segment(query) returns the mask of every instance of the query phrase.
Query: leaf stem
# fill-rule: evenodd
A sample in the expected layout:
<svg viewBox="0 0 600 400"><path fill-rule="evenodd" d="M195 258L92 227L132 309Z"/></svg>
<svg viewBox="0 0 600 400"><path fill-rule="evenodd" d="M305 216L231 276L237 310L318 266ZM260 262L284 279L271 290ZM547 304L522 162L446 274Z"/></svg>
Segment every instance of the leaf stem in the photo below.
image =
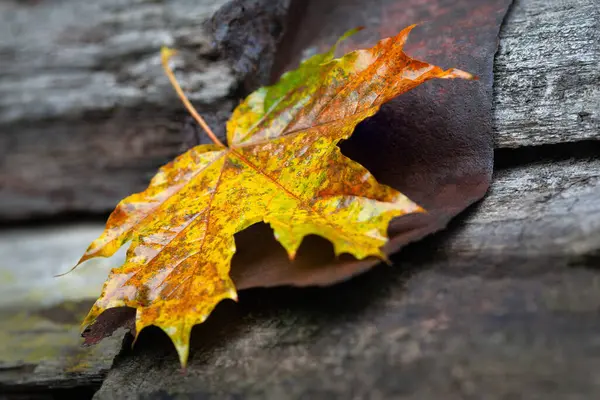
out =
<svg viewBox="0 0 600 400"><path fill-rule="evenodd" d="M175 50L165 47L161 48L161 62L168 78L174 89L186 108L214 143L222 147L227 147L217 137L205 121L200 115L188 99L178 82L173 72L168 63L171 57L176 54Z"/></svg>

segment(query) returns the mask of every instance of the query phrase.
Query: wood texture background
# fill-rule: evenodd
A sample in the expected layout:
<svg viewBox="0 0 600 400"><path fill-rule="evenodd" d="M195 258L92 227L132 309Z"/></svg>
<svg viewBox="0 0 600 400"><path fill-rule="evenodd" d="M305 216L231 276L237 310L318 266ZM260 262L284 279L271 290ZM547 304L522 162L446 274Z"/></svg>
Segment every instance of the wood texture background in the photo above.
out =
<svg viewBox="0 0 600 400"><path fill-rule="evenodd" d="M241 294L240 305L223 304L212 319L194 330L194 342L188 375L181 376L175 352L161 332L149 330L131 351L126 342L95 398L170 398L179 393L184 398L324 398L479 399L587 399L600 397L600 318L600 153L599 130L600 88L599 7L594 0L516 0L505 21L495 62L494 121L496 132L496 171L488 197L453 222L448 230L410 247L395 257L395 268L380 267L352 281L326 289L294 289L256 290ZM178 0L166 6L161 3L137 1L88 3L67 0L57 3L0 1L0 219L16 219L74 211L106 211L127 193L142 188L157 166L179 151L186 141L181 134L182 112L158 70L156 47L166 41L185 50L179 72L202 111L224 116L232 106L231 93L241 79L211 51L206 34L193 21L210 16L220 2ZM13 393L32 389L31 367L0 366L0 382L11 380ZM52 380L54 386L85 385L85 380L103 379L107 366L78 380L57 361ZM79 10L76 26L65 25L60 10ZM38 29L42 20L52 33L43 36Z"/></svg>

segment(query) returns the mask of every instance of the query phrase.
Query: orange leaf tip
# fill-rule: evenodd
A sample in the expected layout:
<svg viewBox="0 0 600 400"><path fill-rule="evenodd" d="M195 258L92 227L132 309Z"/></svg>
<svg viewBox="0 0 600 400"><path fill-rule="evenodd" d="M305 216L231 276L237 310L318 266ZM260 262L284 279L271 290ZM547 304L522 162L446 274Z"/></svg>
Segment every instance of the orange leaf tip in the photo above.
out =
<svg viewBox="0 0 600 400"><path fill-rule="evenodd" d="M478 80L478 77L470 73L463 71L459 69L452 68L448 70L447 70L443 76L440 77L443 79L454 79L456 78L468 80Z"/></svg>

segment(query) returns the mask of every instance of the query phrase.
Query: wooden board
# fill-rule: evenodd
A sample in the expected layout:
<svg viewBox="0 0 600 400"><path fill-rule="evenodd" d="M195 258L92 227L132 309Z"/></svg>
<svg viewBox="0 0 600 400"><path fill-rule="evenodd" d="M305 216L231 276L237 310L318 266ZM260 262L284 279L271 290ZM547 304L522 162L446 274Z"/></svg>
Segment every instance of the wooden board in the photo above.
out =
<svg viewBox="0 0 600 400"><path fill-rule="evenodd" d="M224 124L237 101L239 86L249 81L251 85L264 84L278 39L282 35L289 0L255 0L243 11L235 3L219 15L213 15L228 0L178 0L166 2L127 0L104 0L91 2L59 1L0 1L0 220L17 220L68 213L103 213L112 209L121 198L144 188L159 166L167 162L188 146L187 115L160 66L160 47L164 45L176 47L180 54L173 64L183 87L217 133L224 130ZM224 52L244 46L249 51L236 53L235 62L228 62L213 42L210 21L213 16L230 29L216 33ZM252 38L252 43L245 45L241 38ZM258 25L249 25L248 20L260 21Z"/></svg>
<svg viewBox="0 0 600 400"><path fill-rule="evenodd" d="M98 295L108 271L123 261L123 252L113 259L93 260L67 276L57 278L56 275L68 271L78 259L87 246L102 230L99 225L83 225L13 229L0 232L0 322L0 397L43 398L58 397L70 395L76 398L84 398L99 387L114 358L121 350L123 330L95 347L83 347L80 335L80 323Z"/></svg>
<svg viewBox="0 0 600 400"><path fill-rule="evenodd" d="M600 160L573 159L518 166L498 172L488 197L462 221L454 223L448 231L406 249L397 256L393 267L382 266L345 284L322 289L301 289L259 290L242 293L239 304L223 303L206 323L194 330L191 356L187 372L181 375L175 350L161 330L143 332L134 350L121 353L96 398L180 398L176 395L223 398L354 398L451 399L475 398L504 399L518 393L527 399L580 399L600 397L600 345L597 339L600 326L597 310L600 305L600 277L598 273L600 241Z"/></svg>
<svg viewBox="0 0 600 400"><path fill-rule="evenodd" d="M500 45L495 61L495 126L497 134L497 146L507 148L600 139L600 59L600 9L597 0L516 0L506 18L500 37Z"/></svg>

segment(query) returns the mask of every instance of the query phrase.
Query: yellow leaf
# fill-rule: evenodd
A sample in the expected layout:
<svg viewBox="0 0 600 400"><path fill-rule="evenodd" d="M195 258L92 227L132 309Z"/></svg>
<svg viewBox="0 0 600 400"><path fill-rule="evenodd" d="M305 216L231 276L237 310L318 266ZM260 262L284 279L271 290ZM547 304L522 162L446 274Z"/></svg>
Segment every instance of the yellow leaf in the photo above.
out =
<svg viewBox="0 0 600 400"><path fill-rule="evenodd" d="M122 200L108 219L105 232L92 243L80 262L99 256L110 256L126 242L131 241L125 264L111 272L102 292L83 324L88 326L106 309L125 306L136 308L136 333L151 324L162 328L175 344L182 364L187 362L191 328L206 319L214 307L223 299L237 299L236 291L229 276L230 264L235 251L234 234L258 222L266 222L273 228L275 236L293 259L304 237L313 233L332 241L336 254L349 253L359 259L371 256L385 258L380 248L387 242L387 227L392 218L408 213L421 212L421 208L399 192L378 183L364 167L341 154L337 144L350 136L359 122L376 113L382 104L432 78L473 78L460 70L447 70L410 58L401 50L411 26L395 37L383 40L370 49L354 51L338 59L333 59L333 50L310 58L296 70L286 73L276 85L259 89L238 106L227 125L228 148L210 134L217 144L196 146L160 169L146 190ZM173 51L165 49L163 55L165 65ZM182 94L187 107L192 108Z"/></svg>

